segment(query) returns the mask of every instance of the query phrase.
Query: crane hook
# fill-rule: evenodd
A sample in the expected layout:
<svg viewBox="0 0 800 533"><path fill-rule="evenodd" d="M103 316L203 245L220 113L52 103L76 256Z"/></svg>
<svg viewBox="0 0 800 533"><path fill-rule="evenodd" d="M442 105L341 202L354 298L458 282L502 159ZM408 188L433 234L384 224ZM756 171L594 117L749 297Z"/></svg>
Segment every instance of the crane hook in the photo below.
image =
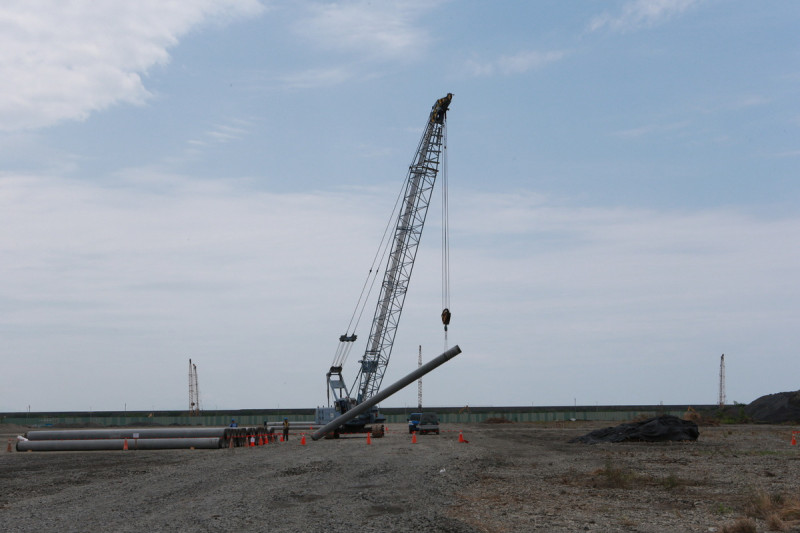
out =
<svg viewBox="0 0 800 533"><path fill-rule="evenodd" d="M451 318L451 314L450 309L446 308L442 311L441 315L442 323L443 321L445 331L447 331Z"/></svg>

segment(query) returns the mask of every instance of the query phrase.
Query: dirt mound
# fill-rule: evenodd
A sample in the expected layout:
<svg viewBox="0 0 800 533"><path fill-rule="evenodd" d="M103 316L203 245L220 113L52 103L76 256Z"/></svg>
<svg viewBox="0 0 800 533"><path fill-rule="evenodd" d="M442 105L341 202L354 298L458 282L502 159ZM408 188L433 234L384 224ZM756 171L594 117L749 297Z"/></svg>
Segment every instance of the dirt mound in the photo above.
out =
<svg viewBox="0 0 800 533"><path fill-rule="evenodd" d="M800 421L800 391L782 392L763 396L755 400L745 407L743 412L755 422L776 423L794 422Z"/></svg>
<svg viewBox="0 0 800 533"><path fill-rule="evenodd" d="M617 443L621 442L640 441L651 442L696 440L699 435L698 425L691 421L683 420L677 417L669 415L662 416L650 418L642 421L624 424L614 427L603 428L573 439L568 442L573 443L577 442L589 444L594 444L604 442Z"/></svg>

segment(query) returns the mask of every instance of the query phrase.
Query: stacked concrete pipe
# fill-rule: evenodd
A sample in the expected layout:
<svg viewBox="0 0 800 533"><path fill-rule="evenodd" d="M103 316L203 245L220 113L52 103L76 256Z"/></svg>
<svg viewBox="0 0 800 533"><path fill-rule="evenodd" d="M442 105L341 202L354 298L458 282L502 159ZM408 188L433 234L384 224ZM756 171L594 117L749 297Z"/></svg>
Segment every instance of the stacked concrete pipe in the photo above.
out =
<svg viewBox="0 0 800 533"><path fill-rule="evenodd" d="M24 439L18 439L16 446L17 451L84 451L107 450L124 450L126 446L128 450L191 449L216 449L228 443L228 429L241 429L240 445L244 445L248 428L198 427L196 428L126 428L73 430L37 430L28 432Z"/></svg>

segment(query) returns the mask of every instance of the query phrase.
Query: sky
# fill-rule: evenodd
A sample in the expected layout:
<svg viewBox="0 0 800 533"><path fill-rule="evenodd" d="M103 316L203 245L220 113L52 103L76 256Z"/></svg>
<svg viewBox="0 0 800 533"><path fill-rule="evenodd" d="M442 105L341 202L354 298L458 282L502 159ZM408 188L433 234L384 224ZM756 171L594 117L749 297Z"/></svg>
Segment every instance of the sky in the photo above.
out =
<svg viewBox="0 0 800 533"><path fill-rule="evenodd" d="M719 399L720 355L725 353L727 402L748 403L765 394L800 389L800 287L800 98L800 3L707 0L513 1L381 1L143 0L134 3L79 0L8 0L0 6L0 263L0 411L188 410L188 359L196 365L203 409L307 408L326 404L326 378L434 101L453 92L447 124L451 326L445 337L441 322L442 196L437 184L384 384L393 383L425 361L457 343L464 352L423 379L423 402L430 406L713 404ZM353 380L370 328L367 316L342 374ZM384 402L384 407L416 406L418 388L412 385Z"/></svg>

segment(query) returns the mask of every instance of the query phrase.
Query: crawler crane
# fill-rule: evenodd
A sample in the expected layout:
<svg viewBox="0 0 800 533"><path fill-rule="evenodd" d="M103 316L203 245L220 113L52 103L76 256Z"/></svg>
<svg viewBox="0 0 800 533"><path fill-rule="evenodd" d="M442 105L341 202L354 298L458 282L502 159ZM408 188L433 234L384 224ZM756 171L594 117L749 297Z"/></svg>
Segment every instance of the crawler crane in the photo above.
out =
<svg viewBox="0 0 800 533"><path fill-rule="evenodd" d="M376 395L380 388L390 357L436 178L445 161L446 139L446 115L453 95L449 93L445 97L438 99L432 108L412 163L409 168L392 238L388 243L388 258L364 355L359 362L359 370L353 385L348 388L342 375L343 365L357 337L352 319L345 334L341 335L334 360L326 376L328 389L328 406L317 408L316 419L317 424L325 424ZM376 406L339 427L331 436L337 437L339 433L356 433L371 432L376 438L383 435L385 419ZM450 312L446 307L441 314L446 329L450 321Z"/></svg>

